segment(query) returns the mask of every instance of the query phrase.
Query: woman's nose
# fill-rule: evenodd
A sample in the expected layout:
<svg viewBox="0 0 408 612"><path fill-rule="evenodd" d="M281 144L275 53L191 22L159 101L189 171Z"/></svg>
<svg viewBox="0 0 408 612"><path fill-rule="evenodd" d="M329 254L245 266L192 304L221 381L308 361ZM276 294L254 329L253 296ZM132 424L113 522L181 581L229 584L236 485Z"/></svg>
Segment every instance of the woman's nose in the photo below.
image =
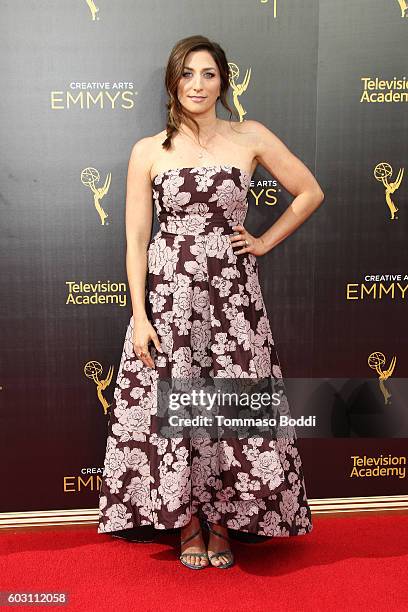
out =
<svg viewBox="0 0 408 612"><path fill-rule="evenodd" d="M201 81L201 77L197 77L193 84L193 86L194 90L199 91L202 89Z"/></svg>

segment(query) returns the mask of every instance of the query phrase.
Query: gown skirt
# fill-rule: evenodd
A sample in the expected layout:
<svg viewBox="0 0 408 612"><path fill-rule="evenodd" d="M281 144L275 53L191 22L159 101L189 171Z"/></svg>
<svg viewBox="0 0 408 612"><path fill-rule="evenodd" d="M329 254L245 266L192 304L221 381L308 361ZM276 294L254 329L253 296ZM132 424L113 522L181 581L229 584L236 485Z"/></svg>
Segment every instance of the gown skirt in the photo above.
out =
<svg viewBox="0 0 408 612"><path fill-rule="evenodd" d="M295 435L270 437L259 434L221 439L202 434L191 437L161 435L158 412L158 383L162 380L267 379L284 382L259 282L257 258L252 253L236 254L228 237L233 234L232 226L244 223L248 207L247 196L251 178L248 172L229 164L169 169L156 175L152 183L153 198L160 227L149 244L147 255L146 301L147 314L160 340L162 352L149 345L156 368L148 368L135 354L132 341L134 322L132 316L128 325L114 391L114 400L110 408L105 458L99 497L98 533L107 533L142 526L163 530L182 527L189 523L192 515L230 529L269 537L302 535L312 531L311 511L308 504L301 461Z"/></svg>

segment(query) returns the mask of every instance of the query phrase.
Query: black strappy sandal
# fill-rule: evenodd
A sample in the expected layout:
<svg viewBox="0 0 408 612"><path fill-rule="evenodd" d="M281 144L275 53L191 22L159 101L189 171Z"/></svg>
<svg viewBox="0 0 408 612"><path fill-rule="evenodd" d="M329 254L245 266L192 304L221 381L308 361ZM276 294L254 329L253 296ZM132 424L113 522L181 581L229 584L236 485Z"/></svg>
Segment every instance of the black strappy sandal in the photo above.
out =
<svg viewBox="0 0 408 612"><path fill-rule="evenodd" d="M234 557L231 549L227 549L229 550L220 551L207 556L212 566L218 569L225 569L229 568L234 565ZM207 520L202 524L210 533L215 535L229 542L228 538L218 532L211 527ZM227 556L230 560L222 564L216 565L212 563L212 559L216 558L221 556Z"/></svg>
<svg viewBox="0 0 408 612"><path fill-rule="evenodd" d="M182 564L191 569L204 569L209 566L209 562L207 565L194 565L189 563L183 559L183 557L192 556L205 558L209 560L208 553L206 552L201 553L199 552L186 552L180 554L180 559ZM197 531L184 540L181 541L181 545L183 545L195 537L199 534L201 529L198 529Z"/></svg>

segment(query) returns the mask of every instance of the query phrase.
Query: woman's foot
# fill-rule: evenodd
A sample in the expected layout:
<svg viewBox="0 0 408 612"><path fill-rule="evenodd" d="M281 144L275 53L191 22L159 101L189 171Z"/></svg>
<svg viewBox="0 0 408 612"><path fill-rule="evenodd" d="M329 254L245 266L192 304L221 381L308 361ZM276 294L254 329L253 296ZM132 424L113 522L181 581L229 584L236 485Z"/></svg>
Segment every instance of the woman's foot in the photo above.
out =
<svg viewBox="0 0 408 612"><path fill-rule="evenodd" d="M182 560L189 565L198 566L205 566L209 565L209 562L205 545L202 535L200 521L194 514L189 524L181 529L181 542L186 541L185 544L181 544L181 554L183 555ZM188 554L190 553L201 553L202 557L196 554ZM196 535L191 538L191 536L196 533Z"/></svg>
<svg viewBox="0 0 408 612"><path fill-rule="evenodd" d="M227 528L221 526L216 524L208 523L209 535L208 547L207 548L209 560L213 566L229 566L233 564L233 555L229 547L228 532ZM225 554L217 554L222 551Z"/></svg>

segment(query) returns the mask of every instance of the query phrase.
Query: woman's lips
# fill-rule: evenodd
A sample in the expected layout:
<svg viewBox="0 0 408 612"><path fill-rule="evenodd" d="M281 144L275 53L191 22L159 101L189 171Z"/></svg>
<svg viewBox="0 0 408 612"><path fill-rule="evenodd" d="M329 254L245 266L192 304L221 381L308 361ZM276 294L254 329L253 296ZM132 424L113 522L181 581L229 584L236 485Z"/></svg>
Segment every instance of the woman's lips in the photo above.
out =
<svg viewBox="0 0 408 612"><path fill-rule="evenodd" d="M190 99L196 102L200 102L206 99L205 97L191 96L189 96Z"/></svg>

